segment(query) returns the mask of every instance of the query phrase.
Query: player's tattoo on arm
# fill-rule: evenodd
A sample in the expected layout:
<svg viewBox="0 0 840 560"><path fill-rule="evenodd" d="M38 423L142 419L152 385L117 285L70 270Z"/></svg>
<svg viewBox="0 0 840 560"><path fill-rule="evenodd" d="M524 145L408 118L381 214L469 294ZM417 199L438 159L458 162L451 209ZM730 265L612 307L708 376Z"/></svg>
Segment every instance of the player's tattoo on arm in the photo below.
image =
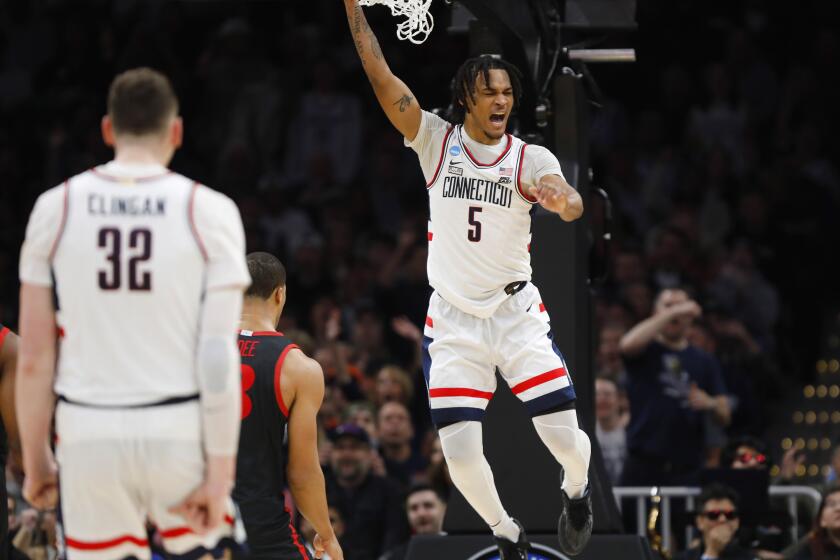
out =
<svg viewBox="0 0 840 560"><path fill-rule="evenodd" d="M367 62L365 58L365 49L363 39L366 34L370 45L370 52L376 60L383 60L383 54L379 42L368 23L365 17L361 6L357 2L353 8L351 27L354 43L363 65L366 66Z"/></svg>
<svg viewBox="0 0 840 560"><path fill-rule="evenodd" d="M361 39L362 26L367 24L364 17L361 7L356 3L353 9L353 19L351 29L354 43L362 63L365 67L364 46Z"/></svg>
<svg viewBox="0 0 840 560"><path fill-rule="evenodd" d="M399 111L404 112L410 105L413 99L413 97L407 94L405 94L395 102L392 104L395 105L399 104Z"/></svg>

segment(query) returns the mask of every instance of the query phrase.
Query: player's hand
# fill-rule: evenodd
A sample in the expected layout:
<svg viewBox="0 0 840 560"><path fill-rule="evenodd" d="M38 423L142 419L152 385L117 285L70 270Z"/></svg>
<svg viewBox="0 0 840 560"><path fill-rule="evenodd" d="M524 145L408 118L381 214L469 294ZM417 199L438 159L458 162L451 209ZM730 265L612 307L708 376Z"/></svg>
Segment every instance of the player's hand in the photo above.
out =
<svg viewBox="0 0 840 560"><path fill-rule="evenodd" d="M225 515L228 511L229 495L229 485L210 481L205 481L189 495L185 500L168 510L172 513L183 517L190 529L201 536L217 528L225 519Z"/></svg>
<svg viewBox="0 0 840 560"><path fill-rule="evenodd" d="M331 560L344 560L343 552L338 542L337 537L333 534L331 538L323 538L320 534L316 534L313 540L313 545L315 553L315 558L319 559L323 558L324 553L328 554Z"/></svg>
<svg viewBox="0 0 840 560"><path fill-rule="evenodd" d="M568 206L568 194L561 191L553 186L543 183L539 183L535 186L530 187L530 194L537 199L538 203L548 210L555 213L560 214L564 213Z"/></svg>
<svg viewBox="0 0 840 560"><path fill-rule="evenodd" d="M36 461L25 465L26 471L23 486L23 495L27 502L36 508L42 510L55 508L58 500L58 469L54 458L51 452Z"/></svg>

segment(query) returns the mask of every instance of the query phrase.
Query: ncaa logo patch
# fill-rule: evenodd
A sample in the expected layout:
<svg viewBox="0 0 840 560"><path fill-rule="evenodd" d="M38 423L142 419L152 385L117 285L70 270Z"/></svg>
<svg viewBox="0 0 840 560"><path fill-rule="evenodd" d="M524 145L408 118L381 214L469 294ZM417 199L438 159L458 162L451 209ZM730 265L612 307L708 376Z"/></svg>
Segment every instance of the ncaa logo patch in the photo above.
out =
<svg viewBox="0 0 840 560"><path fill-rule="evenodd" d="M570 560L568 557L558 552L552 548L536 543L531 543L528 553L528 560ZM467 559L469 560L500 560L498 548L494 546L480 551Z"/></svg>
<svg viewBox="0 0 840 560"><path fill-rule="evenodd" d="M450 147L449 151L450 155L454 156L458 156L461 152L461 148L457 145L454 145Z"/></svg>

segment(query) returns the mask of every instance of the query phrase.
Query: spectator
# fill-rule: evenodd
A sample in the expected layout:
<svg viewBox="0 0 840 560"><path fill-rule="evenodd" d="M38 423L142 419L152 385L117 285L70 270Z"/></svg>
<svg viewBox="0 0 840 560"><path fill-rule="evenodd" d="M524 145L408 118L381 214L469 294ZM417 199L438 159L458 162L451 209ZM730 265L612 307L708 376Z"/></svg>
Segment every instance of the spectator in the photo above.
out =
<svg viewBox="0 0 840 560"><path fill-rule="evenodd" d="M601 327L599 335L599 343L596 358L597 371L599 377L612 379L615 383L624 383L626 379L626 375L619 347L619 342L628 329L619 323L607 323Z"/></svg>
<svg viewBox="0 0 840 560"><path fill-rule="evenodd" d="M377 428L376 415L376 410L373 404L368 401L359 401L350 404L347 409L345 417L345 423L354 424L364 429L368 433L372 446L378 446L379 442L379 433Z"/></svg>
<svg viewBox="0 0 840 560"><path fill-rule="evenodd" d="M392 401L384 403L379 411L377 421L377 430L379 434L380 451L384 461L387 474L406 488L416 476L424 471L426 464L424 458L413 450L411 444L414 432L408 409L400 402Z"/></svg>
<svg viewBox="0 0 840 560"><path fill-rule="evenodd" d="M723 485L717 484L712 484L704 488L698 500L698 509L695 519L696 525L701 534L701 542L696 546L690 548L677 558L681 560L757 560L757 556L741 547L736 540L736 534L740 525L738 507L738 497L734 490Z"/></svg>
<svg viewBox="0 0 840 560"><path fill-rule="evenodd" d="M757 439L749 436L732 439L723 450L721 454L721 467L728 468L739 470L744 469L762 469L767 468L768 460L764 443Z"/></svg>
<svg viewBox="0 0 840 560"><path fill-rule="evenodd" d="M439 535L444 534L442 530L446 507L446 501L437 491L427 484L416 484L409 489L405 504L410 527L413 535ZM384 554L379 560L404 560L407 553L408 543L404 543Z"/></svg>
<svg viewBox="0 0 840 560"><path fill-rule="evenodd" d="M444 497L447 501L453 485L449 474L447 465L444 459L443 453L439 437L435 436L431 444L431 448L429 456L429 465L427 469L426 476L430 484L435 490L439 494Z"/></svg>
<svg viewBox="0 0 840 560"><path fill-rule="evenodd" d="M397 402L407 405L411 402L413 395L413 385L410 377L408 373L400 367L392 365L386 365L379 370L376 376L375 395L375 403L380 407L389 402Z"/></svg>
<svg viewBox="0 0 840 560"><path fill-rule="evenodd" d="M834 484L825 491L810 533L798 543L784 552L784 558L788 560L840 560L840 486Z"/></svg>
<svg viewBox="0 0 840 560"><path fill-rule="evenodd" d="M627 453L625 428L627 419L622 417L619 404L619 392L615 381L608 378L598 377L595 384L596 434L602 453L606 470L612 484L618 485Z"/></svg>
<svg viewBox="0 0 840 560"><path fill-rule="evenodd" d="M693 483L704 462L705 414L709 413L717 424L727 425L731 417L719 367L714 357L691 345L686 338L693 319L701 314L701 307L682 289L666 289L656 298L654 314L634 327L621 339L620 346L627 370L627 388L631 414L627 432L628 455L622 477L622 485L680 485Z"/></svg>
<svg viewBox="0 0 840 560"><path fill-rule="evenodd" d="M328 501L335 506L345 521L344 538L342 542L346 560L375 560L386 551L405 541L408 537L408 527L402 507L402 499L397 483L371 472L373 456L369 438L366 431L352 423L339 426L331 435L333 440L330 461L331 469L325 473Z"/></svg>
<svg viewBox="0 0 840 560"><path fill-rule="evenodd" d="M385 329L384 320L379 309L367 302L363 302L355 311L355 320L352 332L352 345L356 351L353 362L366 374L371 376L386 364L390 362L390 353L384 339Z"/></svg>
<svg viewBox="0 0 840 560"><path fill-rule="evenodd" d="M826 476L826 484L836 484L840 478L840 445L836 445L832 451L829 470Z"/></svg>

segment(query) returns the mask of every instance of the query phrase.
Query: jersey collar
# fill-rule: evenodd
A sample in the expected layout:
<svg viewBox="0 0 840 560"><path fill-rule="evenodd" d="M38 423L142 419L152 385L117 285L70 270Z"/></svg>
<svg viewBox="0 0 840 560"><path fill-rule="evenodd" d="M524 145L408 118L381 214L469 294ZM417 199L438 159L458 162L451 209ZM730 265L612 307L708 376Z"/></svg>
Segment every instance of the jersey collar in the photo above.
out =
<svg viewBox="0 0 840 560"><path fill-rule="evenodd" d="M506 140L506 146L496 160L490 163L482 163L472 154L465 139L473 141L465 131L463 133L463 125L458 126L459 141L471 163L477 167L484 169L494 167L500 163L507 155L510 152L512 144L512 135L508 133L505 134Z"/></svg>

